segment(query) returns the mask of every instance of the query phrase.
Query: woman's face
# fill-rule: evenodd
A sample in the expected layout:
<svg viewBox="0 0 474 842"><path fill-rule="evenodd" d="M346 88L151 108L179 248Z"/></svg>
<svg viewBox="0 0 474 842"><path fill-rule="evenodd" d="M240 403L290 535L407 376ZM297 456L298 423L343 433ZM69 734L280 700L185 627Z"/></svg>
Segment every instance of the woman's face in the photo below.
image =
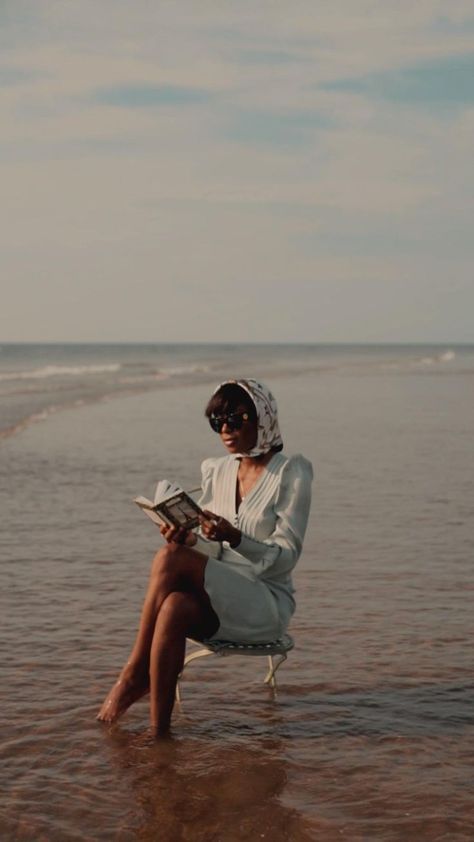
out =
<svg viewBox="0 0 474 842"><path fill-rule="evenodd" d="M240 429L233 429L232 425L228 425L224 423L220 433L220 437L222 442L229 453L244 453L248 452L255 446L257 439L257 422L249 420L244 421ZM241 404L232 412L223 413L223 416L235 414L249 414L245 405Z"/></svg>

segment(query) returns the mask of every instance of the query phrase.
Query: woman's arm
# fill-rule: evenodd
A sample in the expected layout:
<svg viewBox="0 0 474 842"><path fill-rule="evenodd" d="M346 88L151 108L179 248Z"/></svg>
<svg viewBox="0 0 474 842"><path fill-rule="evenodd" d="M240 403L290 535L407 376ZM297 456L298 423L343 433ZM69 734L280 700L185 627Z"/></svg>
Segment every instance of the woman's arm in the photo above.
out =
<svg viewBox="0 0 474 842"><path fill-rule="evenodd" d="M251 561L257 575L280 574L288 572L293 568L300 555L308 519L311 501L311 484L313 475L311 463L299 455L290 459L284 469L278 497L274 508L276 516L275 528L271 535L263 541L259 541L247 535L234 527L227 521L220 518L215 526L202 524L203 533L219 540L226 541L240 554Z"/></svg>

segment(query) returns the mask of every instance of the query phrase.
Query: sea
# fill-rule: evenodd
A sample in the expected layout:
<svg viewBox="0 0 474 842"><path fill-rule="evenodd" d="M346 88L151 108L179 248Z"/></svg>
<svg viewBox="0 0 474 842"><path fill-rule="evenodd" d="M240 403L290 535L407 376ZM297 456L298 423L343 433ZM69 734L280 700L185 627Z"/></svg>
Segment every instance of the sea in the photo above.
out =
<svg viewBox="0 0 474 842"><path fill-rule="evenodd" d="M334 842L471 842L474 838L474 345L3 344L0 348L0 667L0 839L57 842L104 840L158 842ZM264 684L265 659L238 657L197 659L185 671L170 740L155 741L148 732L148 700L139 701L113 727L96 722L96 713L132 646L151 561L162 537L132 501L137 494L152 495L157 479L168 478L190 489L199 484L201 460L220 453L220 442L205 420L204 408L214 388L224 379L241 376L263 379L277 396L286 454L303 453L314 465L313 503L303 553L295 571L297 609L290 628L296 646L279 670L276 692Z"/></svg>

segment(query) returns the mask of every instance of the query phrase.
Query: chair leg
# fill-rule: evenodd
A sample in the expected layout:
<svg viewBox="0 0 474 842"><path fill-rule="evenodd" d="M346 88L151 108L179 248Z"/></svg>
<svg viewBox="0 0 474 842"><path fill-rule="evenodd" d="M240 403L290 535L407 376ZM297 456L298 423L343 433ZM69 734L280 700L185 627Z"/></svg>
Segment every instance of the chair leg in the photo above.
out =
<svg viewBox="0 0 474 842"><path fill-rule="evenodd" d="M213 651L206 648L202 648L192 652L186 656L184 661L183 668L182 672L184 672L184 668L190 663L197 658L209 656L217 654L217 653Z"/></svg>
<svg viewBox="0 0 474 842"><path fill-rule="evenodd" d="M275 663L273 659L274 656L268 655L269 666L269 670L264 680L264 684L269 684L274 690L276 687L276 673L278 669L281 665L287 658L286 652L280 655L275 657Z"/></svg>
<svg viewBox="0 0 474 842"><path fill-rule="evenodd" d="M177 702L181 703L180 681L183 675L184 670L189 663L195 659L217 654L211 650L205 648L201 648L192 652L186 656L184 661L183 668L181 672L178 677L175 696Z"/></svg>

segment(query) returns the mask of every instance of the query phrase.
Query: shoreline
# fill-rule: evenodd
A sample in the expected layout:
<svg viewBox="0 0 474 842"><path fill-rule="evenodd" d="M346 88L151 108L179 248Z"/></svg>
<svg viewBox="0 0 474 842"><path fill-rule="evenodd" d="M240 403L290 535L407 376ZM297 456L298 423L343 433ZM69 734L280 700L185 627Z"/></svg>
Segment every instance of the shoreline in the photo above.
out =
<svg viewBox="0 0 474 842"><path fill-rule="evenodd" d="M0 429L0 443L61 412L116 399L183 387L187 388L204 384L212 384L239 374L244 375L253 365L257 377L271 382L281 378L299 378L329 375L357 377L376 376L446 376L474 374L474 363L469 352L474 346L417 345L329 345L321 344L279 345L261 344L260 349L298 349L298 355L276 357L255 354L254 364L247 356L229 355L212 359L178 355L163 359L152 357L127 357L128 348L181 349L182 345L105 345L71 343L67 345L44 345L40 347L64 349L64 354L44 359L21 360L25 368L12 370L12 359L3 372L0 366L0 382L21 382L23 386L13 386L0 393L6 412L6 426ZM112 354L101 360L98 354L78 360L67 357L67 348L80 348L85 351L103 348L116 348L122 355ZM234 348L249 351L257 345L216 345L224 351ZM300 354L305 349L321 349L322 355ZM202 350L212 346L189 343L187 350L194 348ZM37 346L33 343L14 346L31 350ZM396 349L404 352L396 357L386 353ZM334 355L326 355L323 349L333 349ZM349 352L351 348L360 353L352 357ZM104 372L110 372L110 377L104 377ZM376 347L381 354L374 353Z"/></svg>

